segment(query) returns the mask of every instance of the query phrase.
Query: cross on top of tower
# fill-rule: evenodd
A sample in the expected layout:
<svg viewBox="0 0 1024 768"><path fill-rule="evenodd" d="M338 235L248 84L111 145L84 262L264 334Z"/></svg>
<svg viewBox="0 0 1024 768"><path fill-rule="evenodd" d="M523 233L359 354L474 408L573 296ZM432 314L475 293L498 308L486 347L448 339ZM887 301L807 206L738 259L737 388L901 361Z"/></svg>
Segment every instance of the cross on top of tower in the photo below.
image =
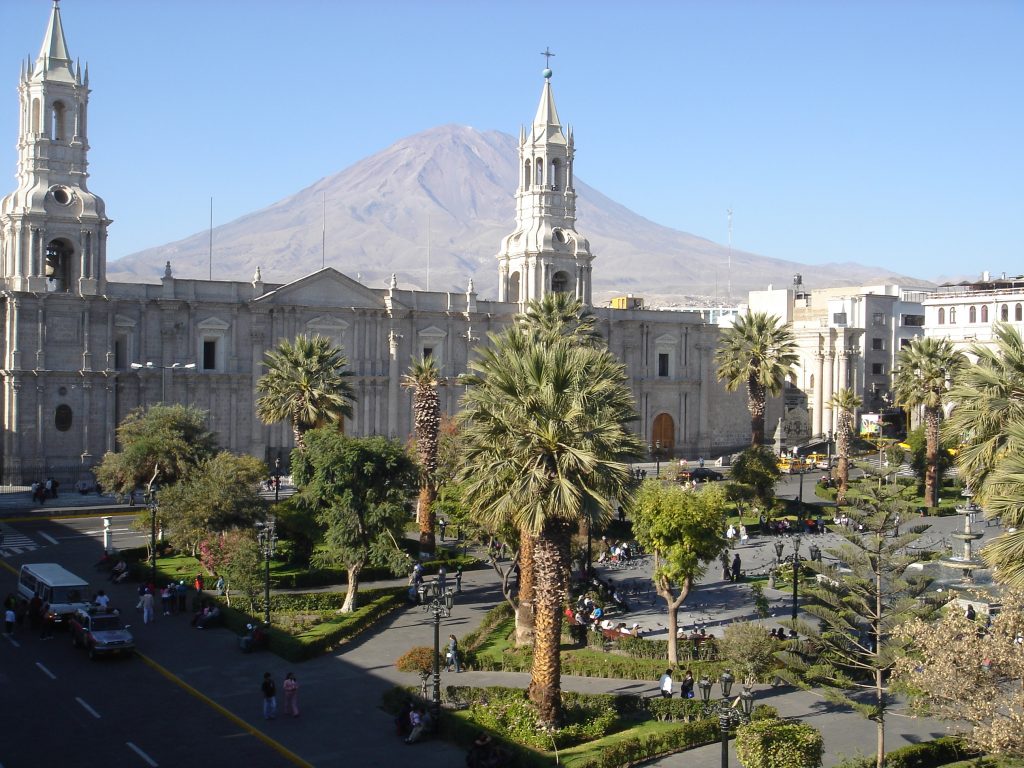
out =
<svg viewBox="0 0 1024 768"><path fill-rule="evenodd" d="M549 46L546 46L545 51L539 54L545 57L545 77L550 77L550 58L557 55L550 51Z"/></svg>

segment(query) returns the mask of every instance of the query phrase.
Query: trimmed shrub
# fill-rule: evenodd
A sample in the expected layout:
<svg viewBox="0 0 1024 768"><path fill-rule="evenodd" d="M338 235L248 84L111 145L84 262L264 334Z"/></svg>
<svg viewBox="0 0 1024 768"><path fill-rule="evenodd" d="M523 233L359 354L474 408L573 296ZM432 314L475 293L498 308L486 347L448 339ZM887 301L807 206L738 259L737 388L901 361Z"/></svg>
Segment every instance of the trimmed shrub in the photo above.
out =
<svg viewBox="0 0 1024 768"><path fill-rule="evenodd" d="M823 750L823 738L818 730L804 723L774 719L763 719L741 726L737 729L735 745L738 758L745 768L820 768Z"/></svg>
<svg viewBox="0 0 1024 768"><path fill-rule="evenodd" d="M960 737L949 736L900 748L887 753L884 762L885 768L934 768L963 760L977 757L982 754ZM835 768L873 768L876 762L874 757L846 760L838 764Z"/></svg>
<svg viewBox="0 0 1024 768"><path fill-rule="evenodd" d="M611 696L601 697L563 694L563 724L554 731L547 731L539 725L537 710L523 690L488 688L469 705L469 717L481 727L522 744L538 749L547 749L554 745L561 748L603 737L612 731L618 720Z"/></svg>
<svg viewBox="0 0 1024 768"><path fill-rule="evenodd" d="M701 702L697 699L651 697L643 700L644 707L651 716L660 721L676 721L687 722L700 719L703 708Z"/></svg>
<svg viewBox="0 0 1024 768"><path fill-rule="evenodd" d="M663 733L628 739L610 745L603 749L601 755L580 764L578 768L618 768L633 765L639 762L712 743L719 739L719 729L717 719L712 718L694 722L686 723Z"/></svg>

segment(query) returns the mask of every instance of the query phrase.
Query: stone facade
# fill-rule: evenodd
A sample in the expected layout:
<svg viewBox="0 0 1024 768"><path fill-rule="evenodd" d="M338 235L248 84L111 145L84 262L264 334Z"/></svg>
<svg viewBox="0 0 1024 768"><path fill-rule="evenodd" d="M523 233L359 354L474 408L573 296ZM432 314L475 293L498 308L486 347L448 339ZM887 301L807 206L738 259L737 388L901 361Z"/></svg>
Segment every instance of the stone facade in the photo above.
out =
<svg viewBox="0 0 1024 768"><path fill-rule="evenodd" d="M507 324L527 300L552 291L570 291L589 304L592 255L586 240L576 232L572 180L573 141L560 128L548 79L534 124L520 143L521 174L515 231L500 244L498 302L478 298L471 281L465 293L405 291L394 276L388 289L371 289L329 267L288 284L264 284L258 271L250 282L179 280L168 263L160 285L110 282L105 277L107 218L102 200L86 188L88 73L73 68L55 3L39 57L22 68L19 91L22 106L17 190L0 201L0 313L3 323L0 375L0 412L3 422L0 465L5 483L21 484L46 474L76 482L115 445L115 426L134 408L160 402L191 403L205 410L222 446L272 461L280 455L285 462L293 440L288 424L263 425L254 415L255 388L265 352L300 333L320 333L342 346L349 361L357 400L345 431L357 435L381 434L406 439L412 430L411 394L399 384L413 358L431 354L450 378L464 372L473 347ZM713 359L719 330L695 312L595 308L602 334L627 367L638 408L637 432L663 455L710 455L746 445L750 437L744 392L728 393L716 381ZM456 414L461 389L451 385L440 390L444 412Z"/></svg>
<svg viewBox="0 0 1024 768"><path fill-rule="evenodd" d="M978 281L942 286L925 301L926 325L925 335L950 339L959 350L967 352L975 343L993 346L995 339L993 330L996 323L1007 323L1015 327L1020 333L1024 333L1024 276L1008 277L1004 274L994 278L986 271Z"/></svg>

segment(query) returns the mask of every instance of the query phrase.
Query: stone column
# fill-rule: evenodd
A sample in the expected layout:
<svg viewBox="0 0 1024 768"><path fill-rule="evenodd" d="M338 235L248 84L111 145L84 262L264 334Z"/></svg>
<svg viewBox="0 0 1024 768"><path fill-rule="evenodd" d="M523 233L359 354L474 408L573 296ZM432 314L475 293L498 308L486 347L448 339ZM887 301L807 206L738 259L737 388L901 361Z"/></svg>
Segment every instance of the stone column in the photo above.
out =
<svg viewBox="0 0 1024 768"><path fill-rule="evenodd" d="M824 400L827 404L834 394L834 378L835 356L834 351L830 350L825 356L824 365L824 380L823 384ZM823 411L822 434L826 432L834 430L834 412L830 409L826 407Z"/></svg>
<svg viewBox="0 0 1024 768"><path fill-rule="evenodd" d="M399 388L399 342L400 336L392 329L389 335L389 354L388 387L387 435L398 436L397 426L398 422Z"/></svg>
<svg viewBox="0 0 1024 768"><path fill-rule="evenodd" d="M850 387L849 378L849 350L845 348L839 351L839 379L838 388L841 389Z"/></svg>
<svg viewBox="0 0 1024 768"><path fill-rule="evenodd" d="M698 429L696 438L697 450L703 454L710 454L711 436L709 432L709 401L711 386L712 358L714 346L706 343L698 343L696 347L698 351L700 360L700 386L698 412Z"/></svg>
<svg viewBox="0 0 1024 768"><path fill-rule="evenodd" d="M815 436L819 436L823 434L823 419L822 417L824 405L823 389L824 367L824 357L820 352L814 356L815 364L815 377L813 391L813 422L812 431Z"/></svg>

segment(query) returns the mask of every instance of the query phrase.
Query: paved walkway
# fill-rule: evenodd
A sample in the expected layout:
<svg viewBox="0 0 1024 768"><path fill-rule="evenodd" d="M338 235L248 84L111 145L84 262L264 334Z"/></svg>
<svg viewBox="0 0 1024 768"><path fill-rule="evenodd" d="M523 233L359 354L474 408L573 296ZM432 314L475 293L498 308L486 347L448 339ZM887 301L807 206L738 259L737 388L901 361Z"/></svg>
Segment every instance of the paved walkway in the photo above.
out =
<svg viewBox="0 0 1024 768"><path fill-rule="evenodd" d="M268 653L240 654L235 634L222 629L196 630L190 626L189 616L161 616L147 627L131 617L136 599L134 585L109 588L116 604L127 608L141 653L253 729L262 731L311 765L395 766L412 762L419 768L445 768L463 765L463 751L439 739L408 747L396 737L391 717L379 709L381 693L394 684L416 685L416 677L396 672L394 661L412 646L432 644L432 618L420 608L409 608L392 615L365 636L330 655L293 666ZM777 707L782 714L802 717L825 733L827 766L853 754L874 752L874 727L859 717L810 695L781 688L757 690L757 700ZM750 593L746 586L722 583L720 569L712 567L679 613L684 624L710 619L711 630L737 618L751 618ZM477 627L484 613L501 600L495 575L489 568L465 572L462 592L450 618L442 621L441 636L462 636ZM259 683L264 671L271 671L280 685L285 673L294 670L301 685L300 702L302 717L263 721ZM887 732L889 749L943 734L945 728L938 723L895 716ZM563 682L565 690L652 693L656 682L612 680L566 676ZM468 672L443 676L442 684L493 685L526 685L526 674ZM712 745L655 761L650 765L716 768L720 762L720 746ZM650 636L664 635L665 615L660 603L637 605L628 619L640 622ZM767 540L754 539L738 548L746 568L754 569L774 560L774 549ZM935 536L946 536L963 525L961 518L941 518L933 521ZM767 590L775 613L788 616L788 595ZM615 579L642 579L647 575L639 571L615 571L608 574ZM802 552L814 538L826 549L838 536L803 537Z"/></svg>

